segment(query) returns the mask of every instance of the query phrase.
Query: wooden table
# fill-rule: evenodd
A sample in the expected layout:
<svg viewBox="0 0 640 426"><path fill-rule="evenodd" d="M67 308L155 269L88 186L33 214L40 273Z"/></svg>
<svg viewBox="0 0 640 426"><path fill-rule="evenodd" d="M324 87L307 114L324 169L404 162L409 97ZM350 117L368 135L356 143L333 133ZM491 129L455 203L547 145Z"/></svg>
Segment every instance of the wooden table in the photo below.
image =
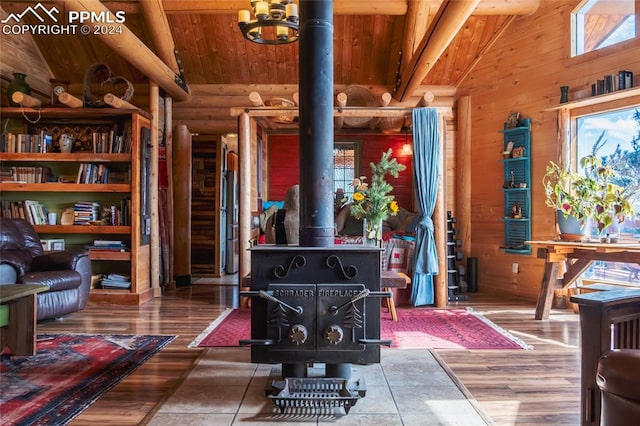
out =
<svg viewBox="0 0 640 426"><path fill-rule="evenodd" d="M595 260L631 263L640 263L640 243L634 242L603 243L595 242L578 242L548 240L544 241L526 241L525 244L538 247L536 257L545 259L545 267L537 302L535 314L535 320L548 319L555 289L568 288ZM557 277L561 266L565 266L565 271L562 277Z"/></svg>
<svg viewBox="0 0 640 426"><path fill-rule="evenodd" d="M36 323L37 319L36 304L36 294L48 290L49 286L41 285L15 284L9 285L0 285L0 305L7 305L9 309L9 317L8 324L4 327L0 327L0 352L7 346L10 348L13 355L34 355L36 352Z"/></svg>

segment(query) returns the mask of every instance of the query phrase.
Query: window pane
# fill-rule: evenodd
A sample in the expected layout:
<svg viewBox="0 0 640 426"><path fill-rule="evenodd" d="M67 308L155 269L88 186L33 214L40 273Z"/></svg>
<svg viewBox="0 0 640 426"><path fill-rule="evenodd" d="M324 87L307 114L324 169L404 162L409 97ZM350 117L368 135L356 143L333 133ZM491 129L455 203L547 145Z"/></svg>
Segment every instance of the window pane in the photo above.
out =
<svg viewBox="0 0 640 426"><path fill-rule="evenodd" d="M603 164L611 165L617 173L618 177L612 182L630 190L632 202L636 212L633 217L628 217L620 224L615 224L604 232L619 233L620 239L638 241L640 237L640 107L635 107L616 111L586 116L577 119L577 156L576 163L586 155L595 154L602 159ZM597 261L583 274L582 279L598 281L616 281L640 286L640 266L636 264L630 264L619 262L609 262ZM594 223L588 223L588 235L595 240L599 234ZM579 172L584 173L579 167L575 167Z"/></svg>
<svg viewBox="0 0 640 426"><path fill-rule="evenodd" d="M573 23L572 27L575 44L573 48L574 54L578 55L602 48L619 42L631 39L637 36L635 25L635 0L585 0L576 10L573 14Z"/></svg>
<svg viewBox="0 0 640 426"><path fill-rule="evenodd" d="M351 186L352 180L356 177L358 172L356 164L357 144L355 143L348 143L336 142L334 150L334 192L341 188L344 192L344 196L348 198L353 194L353 189Z"/></svg>

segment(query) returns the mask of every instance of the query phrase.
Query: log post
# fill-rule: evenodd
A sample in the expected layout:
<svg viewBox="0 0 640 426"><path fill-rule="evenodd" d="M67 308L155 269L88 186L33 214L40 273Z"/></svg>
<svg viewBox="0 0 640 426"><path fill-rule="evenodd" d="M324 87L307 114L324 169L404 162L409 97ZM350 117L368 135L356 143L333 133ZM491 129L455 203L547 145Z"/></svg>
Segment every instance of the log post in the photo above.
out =
<svg viewBox="0 0 640 426"><path fill-rule="evenodd" d="M339 108L345 107L347 104L347 94L343 92L341 92L337 94L336 99L336 107ZM344 116L340 115L334 118L334 126L336 130L342 129L344 122Z"/></svg>
<svg viewBox="0 0 640 426"><path fill-rule="evenodd" d="M129 109L139 109L134 105L121 99L111 93L104 94L104 102L110 106L114 108Z"/></svg>
<svg viewBox="0 0 640 426"><path fill-rule="evenodd" d="M465 257L471 256L471 192L472 186L471 173L464 172L472 169L471 148L471 96L462 96L458 101L458 133L456 151L456 174L454 178L456 183L456 195L455 193L457 224L459 238L462 242L461 250Z"/></svg>
<svg viewBox="0 0 640 426"><path fill-rule="evenodd" d="M379 103L380 107L386 107L390 105L392 99L392 95L388 92L385 92L381 94ZM384 128L383 124L384 122L383 118L378 117L370 121L369 126L370 129L375 129L379 127ZM403 119L400 121L402 122L405 120Z"/></svg>
<svg viewBox="0 0 640 426"><path fill-rule="evenodd" d="M173 151L173 157L174 165L173 169L174 203L175 222L174 235L175 239L174 244L174 277L177 287L190 285L191 277L191 202L192 180L191 172L192 168L192 137L186 126L178 125L174 130L176 147Z"/></svg>
<svg viewBox="0 0 640 426"><path fill-rule="evenodd" d="M171 178L173 175L173 127L171 123L173 122L172 112L173 108L173 99L169 96L165 96L165 115L164 128L166 171L168 179L167 186L167 219L166 224L168 235L169 254L166 260L168 268L168 274L165 280L169 281L169 288L175 288L174 273L175 254L174 239L174 186Z"/></svg>
<svg viewBox="0 0 640 426"><path fill-rule="evenodd" d="M433 217L434 225L434 235L438 259L438 275L434 276L435 303L437 307L446 307L448 300L448 281L446 249L446 199L445 190L446 186L444 181L446 176L445 161L446 152L445 148L446 130L446 125L445 120L440 114L440 150L439 163L440 173L438 177L437 194Z"/></svg>
<svg viewBox="0 0 640 426"><path fill-rule="evenodd" d="M14 92L12 95L13 102L17 103L23 106L23 107L38 108L42 107L42 102L38 99L34 97L24 93L20 92Z"/></svg>
<svg viewBox="0 0 640 426"><path fill-rule="evenodd" d="M265 105L259 93L254 91L249 94L249 99L253 106L258 107L266 106Z"/></svg>
<svg viewBox="0 0 640 426"><path fill-rule="evenodd" d="M63 92L58 96L58 100L63 104L71 108L82 108L83 106L83 101L80 99L72 95L67 92Z"/></svg>
<svg viewBox="0 0 640 426"><path fill-rule="evenodd" d="M239 278L241 285L241 290L249 290L249 288L242 287L242 279L251 273L251 257L249 253L251 233L251 118L246 112L239 115L238 153L239 159L239 232ZM249 303L248 298L241 298L240 307L247 307Z"/></svg>
<svg viewBox="0 0 640 426"><path fill-rule="evenodd" d="M434 94L432 92L428 91L426 92L425 92L421 99L420 104L420 106L425 107L429 107L433 102L435 98Z"/></svg>
<svg viewBox="0 0 640 426"><path fill-rule="evenodd" d="M149 83L150 92L149 95L150 113L152 114L151 127L151 160L150 193L150 216L151 221L150 250L151 259L150 272L151 285L154 297L161 297L160 280L160 260L161 256L160 249L159 218L159 183L158 179L159 167L159 134L158 130L159 122L159 104L160 98L158 85L151 81Z"/></svg>

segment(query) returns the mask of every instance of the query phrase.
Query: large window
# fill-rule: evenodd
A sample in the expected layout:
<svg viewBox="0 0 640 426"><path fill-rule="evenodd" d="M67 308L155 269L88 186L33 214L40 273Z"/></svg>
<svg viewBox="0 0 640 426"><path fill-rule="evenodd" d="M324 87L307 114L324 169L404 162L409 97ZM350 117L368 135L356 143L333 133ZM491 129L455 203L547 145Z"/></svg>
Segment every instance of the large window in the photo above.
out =
<svg viewBox="0 0 640 426"><path fill-rule="evenodd" d="M576 56L636 37L636 21L635 0L583 0L572 15L572 55Z"/></svg>
<svg viewBox="0 0 640 426"><path fill-rule="evenodd" d="M604 164L611 165L617 172L618 177L614 183L627 189L632 196L632 200L636 213L634 217L625 218L623 222L619 224L614 223L610 229L611 233L619 233L621 239L637 241L640 237L640 106L578 117L576 121L577 131L576 164L578 159L590 154L594 154L601 158ZM617 281L636 285L640 285L640 266L636 264L627 264L619 262L606 262L598 261L586 272L583 278L601 281ZM595 237L597 233L595 225L590 223L587 228L590 236Z"/></svg>
<svg viewBox="0 0 640 426"><path fill-rule="evenodd" d="M334 193L338 193L341 188L345 197L350 199L353 194L353 188L351 184L354 178L360 176L359 163L359 146L358 142L334 142Z"/></svg>

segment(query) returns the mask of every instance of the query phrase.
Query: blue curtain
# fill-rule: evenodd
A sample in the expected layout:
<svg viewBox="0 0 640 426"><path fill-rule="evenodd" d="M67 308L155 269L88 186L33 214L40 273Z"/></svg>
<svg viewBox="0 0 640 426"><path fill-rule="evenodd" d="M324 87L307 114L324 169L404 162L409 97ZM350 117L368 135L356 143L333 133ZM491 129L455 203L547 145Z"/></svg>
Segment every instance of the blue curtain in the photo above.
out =
<svg viewBox="0 0 640 426"><path fill-rule="evenodd" d="M432 108L415 108L413 112L413 154L415 183L420 219L417 231L411 301L414 306L434 304L433 275L438 275L438 260L434 234L434 224L432 219L436 201L440 168L440 143L439 120L437 110Z"/></svg>

